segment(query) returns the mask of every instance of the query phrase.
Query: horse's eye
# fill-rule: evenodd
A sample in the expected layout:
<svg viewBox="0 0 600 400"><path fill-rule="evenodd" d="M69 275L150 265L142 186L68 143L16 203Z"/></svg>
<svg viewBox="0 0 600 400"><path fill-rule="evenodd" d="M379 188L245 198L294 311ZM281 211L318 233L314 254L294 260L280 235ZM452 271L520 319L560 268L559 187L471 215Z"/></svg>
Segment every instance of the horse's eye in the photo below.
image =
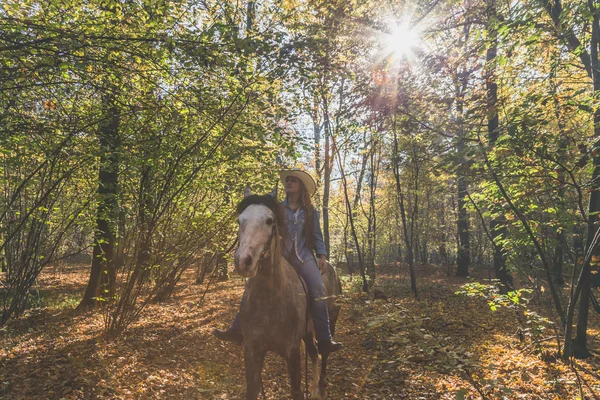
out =
<svg viewBox="0 0 600 400"><path fill-rule="evenodd" d="M272 225L274 222L273 218L269 218L266 220L266 224L268 225Z"/></svg>

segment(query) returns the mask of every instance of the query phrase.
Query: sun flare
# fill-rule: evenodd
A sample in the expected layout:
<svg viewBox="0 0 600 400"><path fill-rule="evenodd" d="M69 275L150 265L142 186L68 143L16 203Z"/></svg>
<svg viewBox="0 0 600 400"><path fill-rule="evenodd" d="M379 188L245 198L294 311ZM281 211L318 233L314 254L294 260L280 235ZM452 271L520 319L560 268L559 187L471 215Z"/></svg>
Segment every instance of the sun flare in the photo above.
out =
<svg viewBox="0 0 600 400"><path fill-rule="evenodd" d="M414 58L415 52L420 46L420 40L418 31L407 23L400 23L390 27L389 33L385 34L384 41L386 54L395 58Z"/></svg>

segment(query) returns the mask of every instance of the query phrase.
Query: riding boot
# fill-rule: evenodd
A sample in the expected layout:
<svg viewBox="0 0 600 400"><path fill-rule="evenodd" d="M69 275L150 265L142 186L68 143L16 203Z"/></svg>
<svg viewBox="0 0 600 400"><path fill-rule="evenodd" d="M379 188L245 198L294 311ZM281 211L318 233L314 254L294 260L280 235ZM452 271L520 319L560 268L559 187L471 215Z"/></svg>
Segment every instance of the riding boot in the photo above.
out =
<svg viewBox="0 0 600 400"><path fill-rule="evenodd" d="M318 344L318 349L320 354L331 353L340 350L343 346L341 343L333 341L330 328L327 304L326 300L322 299L314 299L312 303L312 315L313 323Z"/></svg>
<svg viewBox="0 0 600 400"><path fill-rule="evenodd" d="M229 341L233 342L237 344L243 344L243 336L242 332L230 327L228 330L213 329L212 334L218 338L222 340Z"/></svg>
<svg viewBox="0 0 600 400"><path fill-rule="evenodd" d="M241 327L240 312L238 311L232 324L227 330L213 329L212 334L218 338L222 340L230 341L238 344L242 344L244 339ZM245 290L241 300L240 307L243 305L247 297Z"/></svg>
<svg viewBox="0 0 600 400"><path fill-rule="evenodd" d="M240 316L238 312L230 328L226 329L228 330L213 329L212 334L218 338L222 340L230 341L238 344L242 344L244 339L243 334L241 329Z"/></svg>
<svg viewBox="0 0 600 400"><path fill-rule="evenodd" d="M318 341L318 350L320 354L327 354L340 350L344 347L342 343L336 342L332 340L328 341Z"/></svg>

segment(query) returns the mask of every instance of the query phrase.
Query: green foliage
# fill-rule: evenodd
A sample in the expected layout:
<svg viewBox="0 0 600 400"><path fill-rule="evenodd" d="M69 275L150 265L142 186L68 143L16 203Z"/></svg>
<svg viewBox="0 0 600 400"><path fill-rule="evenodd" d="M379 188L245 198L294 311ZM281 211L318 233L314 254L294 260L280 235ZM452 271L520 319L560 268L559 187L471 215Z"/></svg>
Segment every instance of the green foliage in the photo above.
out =
<svg viewBox="0 0 600 400"><path fill-rule="evenodd" d="M0 186L0 249L8 267L8 289L3 293L3 321L18 313L39 272L63 257L89 252L95 246L115 246L116 261L102 254L95 260L107 265L114 261L119 273L114 295L106 297L108 319L119 320L119 310L132 310L133 319L151 298L168 296L183 271L205 253L220 253L231 246L236 225L233 210L248 182L257 193L271 190L280 164L294 165L298 160L316 168L320 186L314 203L323 205L326 159L331 173L328 228L333 259L344 260L349 250L366 254L370 276L375 276L375 264L404 261L409 246L416 261L442 263L450 274L457 254L457 204L466 203L472 268L488 268L497 247L512 261L508 267L550 282L549 268L563 266L565 277L575 266L588 214L585 209L592 187L596 141L591 116L598 102L582 64L591 35L589 22L595 15L584 2L564 1L560 22L579 38L577 47L554 31L550 15L535 1L497 4L497 16L477 3L441 2L433 10L424 2L415 2L413 11L427 13L426 18L413 21L418 25L430 19L439 28L422 30L424 46L412 60L384 53L378 32L388 31L387 21L404 19L402 3L388 16L366 3L332 1L324 5L291 1L262 5L252 27L247 27L246 6L235 2L158 2L6 0L0 6L2 24L0 68ZM486 294L492 308L522 306L522 292L502 297L483 288L468 289ZM493 78L498 87L498 103L491 110L484 80ZM485 122L497 110L501 119L496 139L492 141ZM119 177L100 191L99 168ZM115 117L114 143L102 138L111 116ZM101 233L97 221L106 220L114 239ZM469 197L457 198L458 181L465 183ZM357 244L350 244L349 214L353 219ZM496 48L496 58L486 61L486 51ZM502 232L492 245L486 234ZM495 232L487 232L491 220L496 221ZM345 172L344 186L339 184L342 167Z"/></svg>
<svg viewBox="0 0 600 400"><path fill-rule="evenodd" d="M362 287L363 283L359 275L341 275L340 280L345 292L352 293L362 293Z"/></svg>
<svg viewBox="0 0 600 400"><path fill-rule="evenodd" d="M537 340L552 323L548 318L543 316L532 308L529 304L531 297L525 297L532 294L534 290L525 288L511 291L505 294L501 294L498 284L484 284L477 282L472 282L461 286L461 289L455 294L471 297L480 297L486 300L491 311L496 311L502 308L506 308L514 310L520 315L522 313L526 320L525 324L521 326L520 333L525 336L529 337L539 347Z"/></svg>
<svg viewBox="0 0 600 400"><path fill-rule="evenodd" d="M8 260L9 271L27 270L8 291L2 323L20 308L12 305L13 293L27 293L42 268L71 253L90 251L97 218L106 219L115 233L120 283L114 296L103 297L109 308L126 298L136 304L136 297L122 296L139 261L135 255L142 246L150 250L153 279L138 283L152 292L176 282L181 271L203 250L228 248L234 232L233 210L247 182L251 182L257 192L270 190L275 181L275 157L292 153L294 142L278 121L284 109L281 99L283 69L270 67L274 61L285 64L285 54L271 59L287 35L265 26L250 38L238 29L244 20L236 3L202 9L191 3L87 2L63 0L43 3L7 1L2 4L3 32L0 46L4 46L0 83L3 125L0 129L2 199L0 203L0 242ZM117 194L97 194L99 165L109 172L117 170L118 182L107 188ZM116 141L110 148L101 135L110 111L117 115ZM34 248L24 248L28 231L40 238ZM105 237L98 237L96 245L114 245ZM272 19L283 18L285 10L273 10ZM35 264L18 254L35 254ZM21 267L15 264L16 259L27 260ZM101 263L113 262L101 255ZM159 286L150 290L149 282Z"/></svg>
<svg viewBox="0 0 600 400"><path fill-rule="evenodd" d="M495 311L499 308L505 307L510 308L515 308L527 307L528 299L524 297L524 294L531 294L532 290L526 288L510 291L506 294L501 294L499 289L498 284L484 284L477 282L471 282L461 286L461 290L457 291L455 294L463 295L469 297L481 297L487 300L489 306L491 311Z"/></svg>
<svg viewBox="0 0 600 400"><path fill-rule="evenodd" d="M80 302L82 293L77 292L71 293L62 293L58 294L47 291L37 291L30 294L30 299L29 304L31 308L47 308L59 310L68 309L75 309Z"/></svg>
<svg viewBox="0 0 600 400"><path fill-rule="evenodd" d="M465 400L466 398L467 393L468 393L466 389L462 388L456 391L456 400Z"/></svg>

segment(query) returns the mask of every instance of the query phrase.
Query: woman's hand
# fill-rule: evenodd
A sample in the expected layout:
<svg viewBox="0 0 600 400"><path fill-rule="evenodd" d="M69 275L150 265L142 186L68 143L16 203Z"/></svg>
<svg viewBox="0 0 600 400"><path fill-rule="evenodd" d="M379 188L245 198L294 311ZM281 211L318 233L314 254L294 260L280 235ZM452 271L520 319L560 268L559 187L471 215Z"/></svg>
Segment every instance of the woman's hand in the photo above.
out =
<svg viewBox="0 0 600 400"><path fill-rule="evenodd" d="M327 260L325 255L320 255L318 261L318 266L320 270L322 275L327 271Z"/></svg>

